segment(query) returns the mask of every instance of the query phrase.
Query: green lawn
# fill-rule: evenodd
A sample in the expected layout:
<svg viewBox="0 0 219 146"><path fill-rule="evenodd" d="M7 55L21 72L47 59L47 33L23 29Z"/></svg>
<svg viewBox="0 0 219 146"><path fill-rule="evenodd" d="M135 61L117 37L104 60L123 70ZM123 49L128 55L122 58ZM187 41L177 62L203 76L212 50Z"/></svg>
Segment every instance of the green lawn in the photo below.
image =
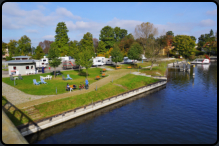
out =
<svg viewBox="0 0 219 146"><path fill-rule="evenodd" d="M46 117L54 115L65 111L79 107L90 104L90 103L98 101L114 96L133 89L138 88L142 86L146 86L148 84L158 81L158 79L155 79L147 77L141 76L137 76L132 74L128 74L123 77L119 79L105 85L97 89L97 91L93 91L83 94L66 98L62 99L60 99L50 102L45 103L38 105L34 107L39 110L39 111L43 117Z"/></svg>
<svg viewBox="0 0 219 146"><path fill-rule="evenodd" d="M35 95L52 95L56 94L56 86L57 88L57 94L59 94L67 92L65 89L65 88L68 82L69 85L75 84L78 86L81 82L85 83L85 76L81 75L83 76L78 75L78 71L74 70L71 70L67 71L63 71L62 73L66 78L68 73L69 75L73 80L62 80L62 75L59 75L54 78L54 75L51 80L43 80L49 84L45 84L35 85L33 83L33 79L36 79L36 81L40 81L40 76L43 76L50 75L50 73L38 74L34 75L22 76L23 78L23 80L15 80L16 86L14 86L14 81L11 81L9 77L5 78L2 78L2 81L24 92L28 94ZM89 74L88 78L89 84L90 84L96 81L95 78L98 75L100 75L101 68L91 68L87 70ZM84 69L81 71L84 73L87 71Z"/></svg>

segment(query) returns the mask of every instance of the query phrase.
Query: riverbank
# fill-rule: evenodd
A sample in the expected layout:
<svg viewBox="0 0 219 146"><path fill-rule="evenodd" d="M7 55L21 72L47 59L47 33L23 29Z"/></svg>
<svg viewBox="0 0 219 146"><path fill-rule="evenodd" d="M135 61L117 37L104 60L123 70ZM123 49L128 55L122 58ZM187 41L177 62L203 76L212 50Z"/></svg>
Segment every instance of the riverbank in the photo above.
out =
<svg viewBox="0 0 219 146"><path fill-rule="evenodd" d="M18 128L22 135L25 136L47 128L66 121L70 119L75 118L82 115L89 113L98 109L102 108L120 101L131 97L150 90L164 85L166 84L166 81L161 80L155 83L151 84L150 84L146 86L138 88L134 90L131 90L127 92L108 98L107 98L104 100L96 102L94 102L91 104L81 107L58 114L58 115L43 119L39 121L31 123L26 125L20 126Z"/></svg>

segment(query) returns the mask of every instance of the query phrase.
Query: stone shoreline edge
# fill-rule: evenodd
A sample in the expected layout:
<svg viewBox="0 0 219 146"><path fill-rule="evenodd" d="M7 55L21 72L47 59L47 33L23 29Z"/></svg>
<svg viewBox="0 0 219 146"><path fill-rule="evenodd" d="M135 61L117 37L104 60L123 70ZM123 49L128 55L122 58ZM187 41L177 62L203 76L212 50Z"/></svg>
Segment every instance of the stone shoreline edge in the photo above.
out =
<svg viewBox="0 0 219 146"><path fill-rule="evenodd" d="M160 79L158 82L132 90L129 91L106 99L101 101L95 102L86 106L75 108L77 109L70 110L54 116L37 121L36 121L33 123L20 126L17 126L17 128L23 136L26 136L30 134L35 133L39 131L50 127L61 123L69 120L83 115L94 111L107 106L126 99L136 95L150 90L164 85L168 82L167 81L166 79Z"/></svg>

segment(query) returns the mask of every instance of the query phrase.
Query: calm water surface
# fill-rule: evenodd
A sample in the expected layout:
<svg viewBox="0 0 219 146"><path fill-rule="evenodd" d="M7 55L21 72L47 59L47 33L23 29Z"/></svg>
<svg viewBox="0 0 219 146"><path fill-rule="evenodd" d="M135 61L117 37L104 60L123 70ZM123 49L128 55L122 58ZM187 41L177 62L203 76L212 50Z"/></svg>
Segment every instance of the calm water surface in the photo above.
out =
<svg viewBox="0 0 219 146"><path fill-rule="evenodd" d="M190 74L186 72L181 72L170 69L168 71L168 82L166 86L139 95L132 98L94 112L69 121L47 129L41 132L24 137L31 143L44 144L58 144L89 143L130 144L140 143L149 144L214 144L217 139L217 63L212 63L209 65L199 65L195 67L195 77L192 76L192 68Z"/></svg>

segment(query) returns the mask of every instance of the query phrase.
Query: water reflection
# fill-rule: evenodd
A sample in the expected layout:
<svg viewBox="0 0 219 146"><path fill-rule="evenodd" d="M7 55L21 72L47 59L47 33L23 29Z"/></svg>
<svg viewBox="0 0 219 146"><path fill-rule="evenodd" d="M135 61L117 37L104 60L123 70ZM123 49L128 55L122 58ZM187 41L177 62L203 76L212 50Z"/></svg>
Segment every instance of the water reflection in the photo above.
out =
<svg viewBox="0 0 219 146"><path fill-rule="evenodd" d="M123 106L133 102L134 101L139 99L145 97L147 102L143 102L144 106L154 106L154 105L159 103L157 99L153 98L150 98L150 96L147 96L153 93L161 90L165 88L166 88L166 86L162 86L158 88L157 88L141 94L137 95L133 97L120 102L103 108L93 112L79 117L68 121L57 125L50 128L48 128L37 133L32 134L25 137L28 142L30 143L34 143L37 141L39 141L45 139L49 137L52 142L53 143L57 143L56 140L51 137L52 135L63 132L67 130L75 127L78 125L87 121L92 121L92 119L94 119L99 116L103 115L106 113L108 113L113 110L123 107ZM90 124L90 126L92 126L92 122ZM160 100L162 100L161 98Z"/></svg>

